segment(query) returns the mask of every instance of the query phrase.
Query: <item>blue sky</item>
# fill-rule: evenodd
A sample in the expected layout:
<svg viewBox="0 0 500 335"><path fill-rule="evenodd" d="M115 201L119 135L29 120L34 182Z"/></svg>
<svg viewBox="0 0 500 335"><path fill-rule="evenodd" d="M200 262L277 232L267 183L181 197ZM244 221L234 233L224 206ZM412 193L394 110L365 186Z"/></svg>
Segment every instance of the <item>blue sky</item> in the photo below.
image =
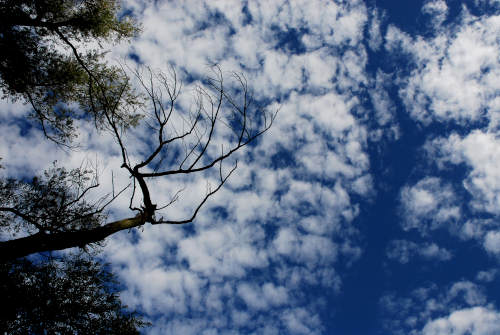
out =
<svg viewBox="0 0 500 335"><path fill-rule="evenodd" d="M112 236L103 252L124 285L122 300L154 322L147 334L203 334L500 334L499 284L500 230L500 65L500 4L499 0L354 1L191 1L175 2L126 0L123 7L143 23L143 34L130 43L111 47L110 61L126 58L159 69L172 65L185 82L179 108L190 109L194 87L209 70L209 64L218 63L224 71L243 72L258 102L271 111L280 110L272 129L254 145L238 154L239 167L223 190L210 199L194 223L184 226L147 226L142 230ZM47 142L36 128L26 130L16 122L28 112L25 106L3 102L0 152L7 175L18 176L43 170L55 159L74 167L86 159L98 160L103 188L110 187L112 170L118 184L129 180L119 168L121 159L109 134L93 132L91 125L80 124L81 151L65 152ZM186 216L204 193L211 174L184 179L163 179L150 186L158 201L167 199L179 189L189 189L165 215L173 218ZM131 130L127 139L131 157L139 157L147 142L147 127ZM128 199L125 195L113 204L113 216L127 215Z"/></svg>

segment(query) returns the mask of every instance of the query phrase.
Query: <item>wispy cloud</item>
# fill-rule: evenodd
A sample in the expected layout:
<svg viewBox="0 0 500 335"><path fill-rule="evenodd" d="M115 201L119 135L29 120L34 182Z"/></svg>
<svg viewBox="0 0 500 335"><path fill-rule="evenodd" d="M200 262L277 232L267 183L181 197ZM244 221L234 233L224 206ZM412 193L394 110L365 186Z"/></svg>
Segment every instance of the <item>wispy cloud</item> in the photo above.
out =
<svg viewBox="0 0 500 335"><path fill-rule="evenodd" d="M446 249L441 247L434 243L424 243L418 244L414 242L406 240L392 240L387 249L387 257L390 259L395 260L403 264L407 263L412 259L410 258L418 257L429 260L446 261L452 259L452 253Z"/></svg>
<svg viewBox="0 0 500 335"><path fill-rule="evenodd" d="M451 284L445 288L441 288L434 284L421 287L414 290L406 297L397 296L391 293L385 295L380 299L380 304L387 318L385 324L389 332L396 334L465 334L469 333L478 334L492 334L500 330L499 316L500 312L490 303L485 295L481 286L471 281L462 280Z"/></svg>

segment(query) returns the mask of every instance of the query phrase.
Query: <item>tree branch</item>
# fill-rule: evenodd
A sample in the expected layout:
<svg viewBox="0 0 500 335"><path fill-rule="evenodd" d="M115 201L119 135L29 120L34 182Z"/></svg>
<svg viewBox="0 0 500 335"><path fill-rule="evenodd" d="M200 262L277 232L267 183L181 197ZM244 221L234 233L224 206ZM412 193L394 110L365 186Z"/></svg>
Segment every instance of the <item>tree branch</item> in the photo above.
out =
<svg viewBox="0 0 500 335"><path fill-rule="evenodd" d="M0 242L0 261L4 262L35 253L56 250L60 250L73 247L82 247L88 244L100 242L109 236L119 231L141 226L146 222L144 215L140 213L137 216L112 222L96 228L84 230L61 232L50 234L46 234L40 233L26 237Z"/></svg>
<svg viewBox="0 0 500 335"><path fill-rule="evenodd" d="M235 165L227 175L226 175L223 179L221 174L221 180L219 184L213 191L209 191L195 209L191 217L183 220L163 220L163 218L154 222L151 223L154 224L174 224L178 225L181 224L185 224L193 221L196 217L199 211L209 198L219 190L236 169L237 167L237 160L235 164Z"/></svg>

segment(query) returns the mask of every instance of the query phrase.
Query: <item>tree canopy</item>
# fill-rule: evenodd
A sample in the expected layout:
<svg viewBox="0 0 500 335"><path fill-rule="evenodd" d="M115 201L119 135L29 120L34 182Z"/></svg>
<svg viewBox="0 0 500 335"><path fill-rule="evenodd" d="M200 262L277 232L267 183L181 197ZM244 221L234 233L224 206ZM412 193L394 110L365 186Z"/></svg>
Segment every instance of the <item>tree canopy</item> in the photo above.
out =
<svg viewBox="0 0 500 335"><path fill-rule="evenodd" d="M109 65L103 60L104 53L99 44L128 39L138 33L140 27L130 18L121 14L118 0L87 0L83 1L61 0L2 0L0 4L0 47L3 51L0 55L0 86L5 97L13 99L22 99L33 107L32 117L39 121L47 137L59 143L68 143L75 137L74 118L94 118L99 123L102 111L92 100L97 80L101 83L120 83L131 93L130 87L126 86L127 78L120 75L119 69Z"/></svg>
<svg viewBox="0 0 500 335"><path fill-rule="evenodd" d="M25 259L0 264L0 293L2 297L3 312L0 321L0 332L11 334L139 334L138 328L146 325L137 314L128 312L119 299L116 280L111 272L101 263L97 261L87 254L80 253L61 257L52 257L35 261Z"/></svg>

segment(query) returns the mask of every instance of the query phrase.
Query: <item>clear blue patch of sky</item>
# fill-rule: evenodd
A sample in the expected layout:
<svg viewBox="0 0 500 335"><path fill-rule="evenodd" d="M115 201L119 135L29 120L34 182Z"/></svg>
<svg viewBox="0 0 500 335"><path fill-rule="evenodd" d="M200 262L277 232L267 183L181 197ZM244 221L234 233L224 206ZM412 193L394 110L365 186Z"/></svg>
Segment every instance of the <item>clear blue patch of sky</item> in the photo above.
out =
<svg viewBox="0 0 500 335"><path fill-rule="evenodd" d="M307 33L307 29L301 29L289 28L286 30L281 30L278 26L274 26L270 28L274 32L274 36L276 40L275 48L283 51L289 54L301 54L306 52L306 47L302 41L302 36Z"/></svg>

